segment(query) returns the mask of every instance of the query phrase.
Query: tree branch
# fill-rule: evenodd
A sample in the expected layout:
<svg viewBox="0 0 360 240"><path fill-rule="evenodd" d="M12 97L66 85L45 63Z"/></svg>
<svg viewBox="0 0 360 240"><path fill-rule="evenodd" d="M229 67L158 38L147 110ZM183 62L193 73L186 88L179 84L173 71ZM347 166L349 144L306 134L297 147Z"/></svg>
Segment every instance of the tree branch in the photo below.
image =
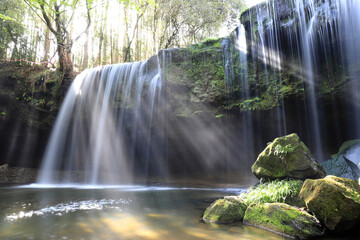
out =
<svg viewBox="0 0 360 240"><path fill-rule="evenodd" d="M88 31L89 28L91 24L91 20L90 11L92 8L89 8L89 5L88 0L86 0L87 14L88 24L85 30L81 33L75 38L71 41L71 45L80 38L82 34L83 34L87 31Z"/></svg>

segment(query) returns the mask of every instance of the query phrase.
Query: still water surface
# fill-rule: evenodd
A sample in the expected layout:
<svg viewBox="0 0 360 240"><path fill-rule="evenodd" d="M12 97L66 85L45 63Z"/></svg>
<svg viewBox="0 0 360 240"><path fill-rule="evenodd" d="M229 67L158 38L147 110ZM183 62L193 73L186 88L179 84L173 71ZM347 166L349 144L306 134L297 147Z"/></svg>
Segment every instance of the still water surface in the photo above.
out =
<svg viewBox="0 0 360 240"><path fill-rule="evenodd" d="M259 229L239 224L224 226L204 223L201 218L203 212L212 201L222 196L238 194L242 189L181 188L129 186L111 186L106 188L97 186L61 186L61 187L30 185L26 186L1 186L0 191L0 239L32 239L36 240L45 239L153 239L211 239L266 239L275 240L284 238L272 233Z"/></svg>

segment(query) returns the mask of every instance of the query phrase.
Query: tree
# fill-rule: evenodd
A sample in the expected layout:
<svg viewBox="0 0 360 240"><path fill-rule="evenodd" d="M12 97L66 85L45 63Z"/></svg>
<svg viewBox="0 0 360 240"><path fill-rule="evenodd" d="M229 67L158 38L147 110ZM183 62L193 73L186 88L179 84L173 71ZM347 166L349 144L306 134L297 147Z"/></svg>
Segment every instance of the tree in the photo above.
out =
<svg viewBox="0 0 360 240"><path fill-rule="evenodd" d="M238 15L243 5L241 0L90 0L0 0L0 58L23 59L35 62L46 61L57 53L58 57L59 69L67 80L71 78L72 72L97 65L127 61L143 60L157 53L158 49L177 47L184 47L211 37L218 37L219 29L231 23L228 32L236 28L232 22L238 22Z"/></svg>
<svg viewBox="0 0 360 240"><path fill-rule="evenodd" d="M24 0L36 15L45 23L47 27L54 36L56 40L57 46L57 52L59 59L59 70L63 75L62 79L66 78L67 79L72 77L73 73L73 64L71 60L71 49L75 41L79 39L81 35L87 31L90 26L91 22L90 12L92 0L85 0L85 6L87 14L87 25L84 30L76 37L72 39L69 31L69 27L72 22L74 14L76 7L81 7L80 0L69 0L71 1L63 0ZM54 21L55 26L52 25Z"/></svg>
<svg viewBox="0 0 360 240"><path fill-rule="evenodd" d="M7 58L6 52L10 47L11 43L14 43L14 45L12 53L12 57L15 58L19 54L17 44L24 33L24 28L21 23L23 20L23 14L21 14L16 10L22 7L18 0L1 0L0 3L0 58L3 59Z"/></svg>

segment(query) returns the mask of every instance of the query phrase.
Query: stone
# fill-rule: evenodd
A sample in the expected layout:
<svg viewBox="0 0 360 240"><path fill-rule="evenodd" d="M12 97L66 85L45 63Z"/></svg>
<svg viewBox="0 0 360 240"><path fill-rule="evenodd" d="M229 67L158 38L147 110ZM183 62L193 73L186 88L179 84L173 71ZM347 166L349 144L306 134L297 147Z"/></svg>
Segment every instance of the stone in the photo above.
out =
<svg viewBox="0 0 360 240"><path fill-rule="evenodd" d="M272 180L290 178L296 179L319 178L325 177L325 173L321 166L316 161L309 150L303 142L299 139L298 135L294 133L286 136L277 138L272 142L268 144L268 145L258 157L251 169L253 174L259 179L263 178Z"/></svg>
<svg viewBox="0 0 360 240"><path fill-rule="evenodd" d="M329 230L339 232L351 229L359 224L360 220L360 186L357 181L345 178L341 178L334 176L328 176L323 179L314 180L308 179L305 181L299 195L305 202L306 206L310 212L314 213L315 215Z"/></svg>
<svg viewBox="0 0 360 240"><path fill-rule="evenodd" d="M2 164L4 165L0 165L0 171L3 170L7 170L8 168L8 164Z"/></svg>
<svg viewBox="0 0 360 240"><path fill-rule="evenodd" d="M287 237L305 239L310 237L321 236L324 231L322 228L320 222L316 218L300 208L294 207L284 203L266 203L262 204L251 204L247 209L245 213L244 220L244 224L246 224L261 228L281 235Z"/></svg>
<svg viewBox="0 0 360 240"><path fill-rule="evenodd" d="M349 140L344 142L340 147L337 154L330 156L333 158L338 157L338 156L346 154L349 150L354 148L355 147L360 146L360 139L355 139L353 140Z"/></svg>
<svg viewBox="0 0 360 240"><path fill-rule="evenodd" d="M356 164L355 164L344 156L340 156L333 159L328 160L321 164L327 175L334 175L334 176L346 178L354 180L358 180L360 176L360 171Z"/></svg>
<svg viewBox="0 0 360 240"><path fill-rule="evenodd" d="M345 157L349 160L353 162L355 165L359 166L360 162L360 139L355 139L353 140L345 141L341 146L338 151L338 153L331 156L332 159Z"/></svg>
<svg viewBox="0 0 360 240"><path fill-rule="evenodd" d="M242 221L244 215L246 210L247 206L240 198L236 197L225 197L222 199L218 199L207 208L204 213L203 218L206 221L213 222L211 223L226 224L241 221Z"/></svg>

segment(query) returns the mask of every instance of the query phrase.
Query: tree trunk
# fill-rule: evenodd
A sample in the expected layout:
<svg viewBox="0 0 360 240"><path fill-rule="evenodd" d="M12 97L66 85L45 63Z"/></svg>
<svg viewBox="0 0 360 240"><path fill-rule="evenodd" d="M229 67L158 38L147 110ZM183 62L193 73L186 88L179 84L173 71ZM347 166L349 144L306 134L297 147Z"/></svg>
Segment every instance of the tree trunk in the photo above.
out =
<svg viewBox="0 0 360 240"><path fill-rule="evenodd" d="M54 5L56 11L55 16L56 33L53 34L55 35L57 42L57 49L59 60L59 66L60 64L59 70L62 74L62 78L60 84L61 85L63 79L71 79L73 76L73 64L70 59L70 55L71 43L68 42L68 37L64 34L60 34L64 32L61 25L60 6L56 5Z"/></svg>
<svg viewBox="0 0 360 240"><path fill-rule="evenodd" d="M51 44L50 39L50 30L47 28L45 32L45 39L44 43L45 41L44 48L44 53L42 61L47 61L49 60L50 44Z"/></svg>
<svg viewBox="0 0 360 240"><path fill-rule="evenodd" d="M89 37L89 33L88 29L85 33L86 35L86 39L84 45L84 50L82 66L82 70L86 69L88 66L88 58L89 60L88 51L88 43Z"/></svg>

